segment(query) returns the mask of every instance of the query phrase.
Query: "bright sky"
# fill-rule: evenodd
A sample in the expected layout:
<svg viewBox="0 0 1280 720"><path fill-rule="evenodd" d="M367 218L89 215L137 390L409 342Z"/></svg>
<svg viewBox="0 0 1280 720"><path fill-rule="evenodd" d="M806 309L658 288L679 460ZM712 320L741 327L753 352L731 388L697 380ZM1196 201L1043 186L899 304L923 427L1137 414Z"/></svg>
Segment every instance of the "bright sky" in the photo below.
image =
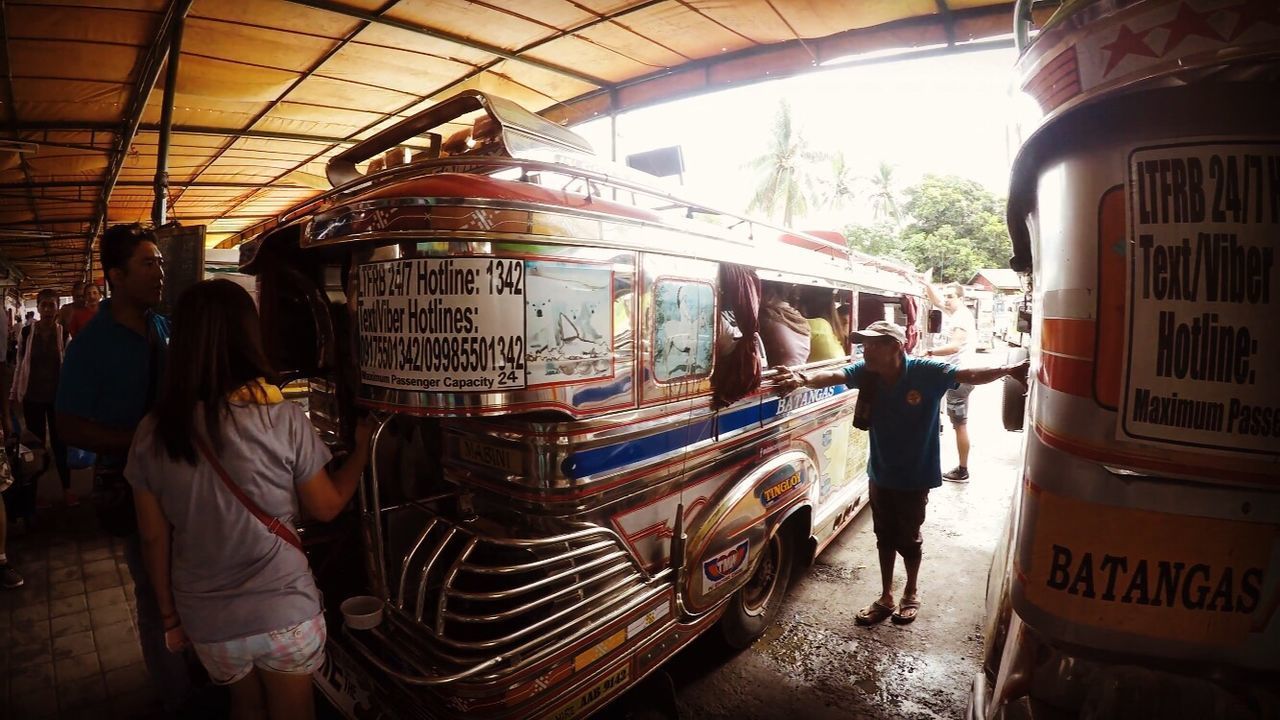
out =
<svg viewBox="0 0 1280 720"><path fill-rule="evenodd" d="M629 154L676 144L682 145L686 168L684 195L727 210L743 211L757 180L743 165L748 160L766 152L779 101L785 97L791 104L793 119L812 147L831 151L842 150L857 176L872 175L882 159L894 165L899 190L917 182L925 173L952 174L976 180L1001 197L1007 194L1007 177L1012 154L1005 139L1011 116L1009 90L1016 53L1011 48L920 59L827 69L802 76L743 87L629 112L619 117L619 161ZM870 211L863 203L839 216L821 212L795 224L807 229L838 229L849 222L870 220ZM603 157L609 155L608 120L597 120L574 128L586 137Z"/></svg>

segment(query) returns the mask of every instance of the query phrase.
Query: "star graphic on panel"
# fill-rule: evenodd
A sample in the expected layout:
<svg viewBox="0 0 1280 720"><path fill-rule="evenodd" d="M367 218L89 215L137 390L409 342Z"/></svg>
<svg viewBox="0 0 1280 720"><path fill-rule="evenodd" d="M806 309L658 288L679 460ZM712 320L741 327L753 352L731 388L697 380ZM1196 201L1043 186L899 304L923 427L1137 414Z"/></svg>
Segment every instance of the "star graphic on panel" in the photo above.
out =
<svg viewBox="0 0 1280 720"><path fill-rule="evenodd" d="M1155 28L1149 28L1139 33L1135 33L1126 25L1122 25L1115 40L1100 47L1109 53L1108 61L1103 73L1104 78L1128 55L1134 55L1155 58L1160 56L1146 44L1145 37Z"/></svg>
<svg viewBox="0 0 1280 720"><path fill-rule="evenodd" d="M1275 0L1247 0L1241 4L1225 9L1238 13L1237 21L1226 39L1233 42L1248 29L1259 22L1269 23L1275 25L1280 25L1280 3Z"/></svg>
<svg viewBox="0 0 1280 720"><path fill-rule="evenodd" d="M1156 27L1168 29L1169 34L1161 55L1167 54L1189 36L1198 36L1217 41L1223 40L1218 32L1209 24L1208 19L1215 11L1199 13L1183 3L1178 8L1176 16L1170 21Z"/></svg>

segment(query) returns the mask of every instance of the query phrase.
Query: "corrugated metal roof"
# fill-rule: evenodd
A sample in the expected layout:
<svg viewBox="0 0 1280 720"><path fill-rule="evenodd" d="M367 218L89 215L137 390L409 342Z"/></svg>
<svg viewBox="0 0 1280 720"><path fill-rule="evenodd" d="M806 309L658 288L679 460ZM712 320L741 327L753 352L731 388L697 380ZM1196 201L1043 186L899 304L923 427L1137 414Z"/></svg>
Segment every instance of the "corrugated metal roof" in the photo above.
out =
<svg viewBox="0 0 1280 720"><path fill-rule="evenodd" d="M562 123L764 79L803 73L832 58L893 48L941 45L1009 33L1012 3L977 0L585 0L342 0L34 0L0 3L4 48L0 100L5 137L36 144L34 153L0 149L0 249L33 279L23 288L66 287L85 272L91 235L105 224L149 219L153 193L164 77L154 49L165 35L166 19L185 9L169 166L171 217L187 225L206 224L210 241L231 247L291 206L325 189L324 162L348 146L463 89L478 88L513 100ZM137 133L130 136L131 108L139 111ZM159 74L153 93L146 81Z"/></svg>
<svg viewBox="0 0 1280 720"><path fill-rule="evenodd" d="M989 268L978 270L968 284L975 284L979 277L983 277L997 289L1006 290L1021 290L1021 284L1018 275L1014 270L1006 268Z"/></svg>

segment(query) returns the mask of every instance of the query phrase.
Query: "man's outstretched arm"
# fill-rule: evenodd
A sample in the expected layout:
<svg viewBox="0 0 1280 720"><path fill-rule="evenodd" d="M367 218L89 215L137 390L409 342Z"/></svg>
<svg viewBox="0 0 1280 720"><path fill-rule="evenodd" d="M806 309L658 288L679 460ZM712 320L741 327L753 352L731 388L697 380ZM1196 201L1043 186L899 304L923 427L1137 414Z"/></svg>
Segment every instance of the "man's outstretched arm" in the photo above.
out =
<svg viewBox="0 0 1280 720"><path fill-rule="evenodd" d="M1030 359L1024 359L1020 363L984 369L961 369L956 372L955 378L957 382L973 385L980 385L989 383L1007 376L1013 377L1020 380L1025 386L1029 371Z"/></svg>
<svg viewBox="0 0 1280 720"><path fill-rule="evenodd" d="M778 377L778 386L784 394L789 393L800 387L815 388L824 388L845 384L849 381L843 367L838 369L815 372L786 371L790 374Z"/></svg>

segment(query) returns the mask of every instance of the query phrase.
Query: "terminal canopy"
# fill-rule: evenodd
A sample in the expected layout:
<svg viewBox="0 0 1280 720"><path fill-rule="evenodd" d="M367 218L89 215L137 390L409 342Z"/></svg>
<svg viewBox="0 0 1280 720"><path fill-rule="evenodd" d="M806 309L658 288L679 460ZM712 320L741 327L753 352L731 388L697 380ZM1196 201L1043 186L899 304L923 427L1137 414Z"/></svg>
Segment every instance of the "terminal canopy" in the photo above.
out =
<svg viewBox="0 0 1280 720"><path fill-rule="evenodd" d="M946 49L1011 32L1013 3L974 0L521 0L36 0L3 3L4 77L0 79L4 140L0 141L0 284L25 275L24 294L46 286L64 290L89 269L94 238L107 224L150 220L164 116L167 48L174 42L180 47L168 158L167 218L188 225L206 225L208 243L230 248L269 227L281 212L326 189L325 161L356 142L461 90L474 89L506 97L563 125L671 99L806 72L833 61L903 49Z"/></svg>

